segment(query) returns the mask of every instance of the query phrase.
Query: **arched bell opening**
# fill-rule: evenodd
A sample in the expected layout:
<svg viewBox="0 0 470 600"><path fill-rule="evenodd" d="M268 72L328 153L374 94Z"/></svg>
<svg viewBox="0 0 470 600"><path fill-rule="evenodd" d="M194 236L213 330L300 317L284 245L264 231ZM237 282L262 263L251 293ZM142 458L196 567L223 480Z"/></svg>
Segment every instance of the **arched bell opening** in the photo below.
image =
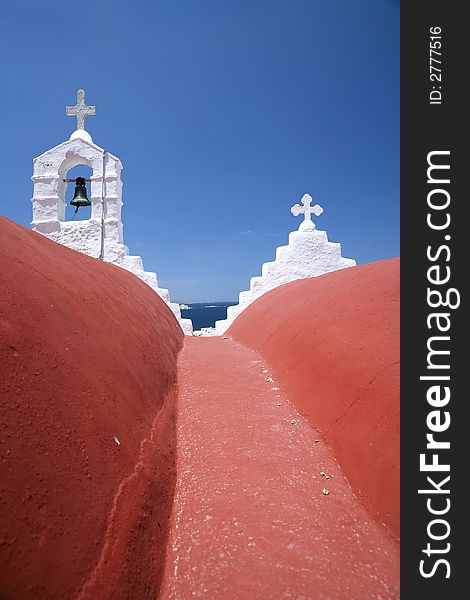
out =
<svg viewBox="0 0 470 600"><path fill-rule="evenodd" d="M64 221L83 221L91 219L91 188L90 181L93 171L91 167L85 164L79 164L66 171L63 175L63 179L72 180L77 180L77 178L81 178L85 180L84 182L80 180L63 182L64 186L64 193L63 198L65 202L65 210ZM90 204L86 205L87 201Z"/></svg>

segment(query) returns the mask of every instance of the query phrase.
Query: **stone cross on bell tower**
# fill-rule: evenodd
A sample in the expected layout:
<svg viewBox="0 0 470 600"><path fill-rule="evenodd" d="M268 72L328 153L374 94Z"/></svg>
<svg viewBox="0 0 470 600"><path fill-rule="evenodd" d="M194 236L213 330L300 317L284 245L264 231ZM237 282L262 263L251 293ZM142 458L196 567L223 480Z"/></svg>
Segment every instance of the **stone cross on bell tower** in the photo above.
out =
<svg viewBox="0 0 470 600"><path fill-rule="evenodd" d="M66 106L66 116L75 116L77 119L77 130L85 130L85 118L88 116L92 116L96 115L96 106L87 106L85 103L85 92L82 88L77 91L77 104L74 106Z"/></svg>
<svg viewBox="0 0 470 600"><path fill-rule="evenodd" d="M311 218L311 215L319 216L323 213L323 209L320 205L316 204L312 207L311 205L313 198L309 194L305 194L301 200L303 206L296 204L291 208L291 212L294 216L298 216L300 214L304 213L304 220L299 227L299 230L314 230L316 227Z"/></svg>

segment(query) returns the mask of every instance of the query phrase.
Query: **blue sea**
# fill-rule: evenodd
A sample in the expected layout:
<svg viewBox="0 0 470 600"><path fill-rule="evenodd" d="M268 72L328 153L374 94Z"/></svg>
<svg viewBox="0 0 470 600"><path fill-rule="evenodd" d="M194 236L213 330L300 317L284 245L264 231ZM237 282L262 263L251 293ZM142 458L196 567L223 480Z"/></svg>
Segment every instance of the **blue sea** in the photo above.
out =
<svg viewBox="0 0 470 600"><path fill-rule="evenodd" d="M208 302L204 303L190 303L182 305L189 308L181 308L181 314L183 318L188 318L192 320L194 330L199 330L204 327L214 327L215 321L225 319L227 315L227 307L233 305L237 304L237 302Z"/></svg>

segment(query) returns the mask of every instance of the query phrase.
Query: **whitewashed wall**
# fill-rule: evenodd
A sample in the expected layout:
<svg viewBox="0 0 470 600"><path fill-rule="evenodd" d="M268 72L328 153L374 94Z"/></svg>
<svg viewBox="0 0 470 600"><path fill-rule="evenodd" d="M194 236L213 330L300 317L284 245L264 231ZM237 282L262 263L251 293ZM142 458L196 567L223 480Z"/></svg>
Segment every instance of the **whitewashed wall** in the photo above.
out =
<svg viewBox="0 0 470 600"><path fill-rule="evenodd" d="M93 257L102 259L130 271L154 289L172 310L186 334L192 335L192 322L188 319L182 319L179 304L171 302L169 291L159 287L156 273L145 271L141 256L131 256L123 240L123 226L121 217L122 199L121 163L118 158L93 143L90 134L84 130L76 130L68 140L51 149L34 159L32 211L33 215L31 225L34 230L63 245ZM67 184L63 181L70 169L80 164L89 166L92 170L91 183L91 217L86 220L65 221L65 192Z"/></svg>
<svg viewBox="0 0 470 600"><path fill-rule="evenodd" d="M310 219L306 219L301 224L298 230L290 233L288 245L276 248L275 261L263 263L260 276L252 277L250 281L250 289L239 294L239 304L227 308L227 319L216 322L215 331L216 335L222 335L240 314L244 310L254 301L267 292L281 285L300 279L314 277L333 271L356 265L356 260L342 257L340 243L329 242L326 231L317 230L315 225Z"/></svg>

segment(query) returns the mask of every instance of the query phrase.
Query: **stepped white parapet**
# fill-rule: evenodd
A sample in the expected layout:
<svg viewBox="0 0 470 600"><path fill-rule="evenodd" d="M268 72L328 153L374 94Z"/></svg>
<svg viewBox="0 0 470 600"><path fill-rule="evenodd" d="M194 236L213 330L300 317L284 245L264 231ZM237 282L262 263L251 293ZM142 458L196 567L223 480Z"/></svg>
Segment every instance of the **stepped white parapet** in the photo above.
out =
<svg viewBox="0 0 470 600"><path fill-rule="evenodd" d="M218 335L215 328L211 327L203 327L199 330L195 330L193 333L194 336L203 336L205 337L210 336L214 336Z"/></svg>
<svg viewBox="0 0 470 600"><path fill-rule="evenodd" d="M122 192L121 172L122 165L119 159L94 143L89 133L83 129L77 129L68 140L56 146L34 159L34 173L32 177L34 188L32 203L33 218L31 224L34 230L61 244L95 258L112 263L133 273L153 289L168 305L173 312L185 334L192 335L192 323L190 319L182 319L179 304L171 302L169 291L159 287L156 273L145 271L141 256L130 255L129 250L123 241L123 225L121 220ZM66 172L80 163L92 168L91 185L91 215L88 220L65 221L65 208Z"/></svg>
<svg viewBox="0 0 470 600"><path fill-rule="evenodd" d="M276 251L275 260L262 264L261 275L252 277L250 281L250 289L239 294L239 304L227 307L227 319L217 321L215 325L217 335L222 335L235 320L241 312L247 308L251 303L267 292L281 285L300 279L314 277L333 271L356 265L356 260L342 257L341 252L341 243L329 242L326 231L317 230L315 225L311 219L311 214L319 215L324 211L318 204L311 208L312 197L306 194L302 199L303 207L297 204L291 210L294 215L304 213L304 220L297 231L290 232L288 245L278 247Z"/></svg>

